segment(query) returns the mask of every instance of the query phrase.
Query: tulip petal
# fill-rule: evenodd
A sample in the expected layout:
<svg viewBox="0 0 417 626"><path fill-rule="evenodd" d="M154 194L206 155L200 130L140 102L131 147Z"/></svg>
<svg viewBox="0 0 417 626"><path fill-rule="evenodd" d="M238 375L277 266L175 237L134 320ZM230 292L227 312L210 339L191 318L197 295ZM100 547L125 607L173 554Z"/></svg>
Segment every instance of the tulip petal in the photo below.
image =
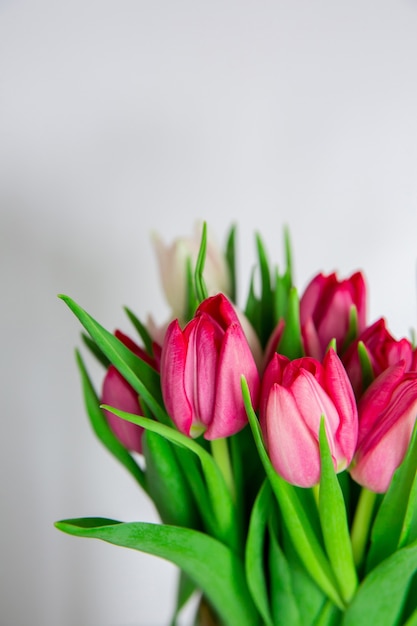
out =
<svg viewBox="0 0 417 626"><path fill-rule="evenodd" d="M218 345L221 339L221 332L207 315L204 314L194 320L187 326L188 336L188 343L184 373L184 381L185 391L193 410L193 425L200 424L208 426L212 420L215 391L215 381L216 377Z"/></svg>
<svg viewBox="0 0 417 626"><path fill-rule="evenodd" d="M255 362L240 324L236 322L231 324L225 332L219 356L216 383L216 395L212 421L204 436L208 439L215 439L230 436L243 428L248 423L241 390L241 376L244 375L247 381L251 395L253 406L257 407L260 381L259 376Z"/></svg>
<svg viewBox="0 0 417 626"><path fill-rule="evenodd" d="M278 384L274 384L270 391L267 407L266 421L267 439L269 443L268 452L272 463L277 473L290 483L302 487L310 487L318 483L320 476L320 459L318 443L318 430L316 438L306 426L304 418L300 411L292 392Z"/></svg>
<svg viewBox="0 0 417 626"><path fill-rule="evenodd" d="M123 411L140 415L142 412L138 399L138 395L134 389L124 379L114 366L110 366L103 381L102 396L101 402ZM142 453L142 439L143 429L136 425L123 420L109 411L104 411L108 423L114 434L126 449Z"/></svg>
<svg viewBox="0 0 417 626"><path fill-rule="evenodd" d="M339 416L340 421L334 436L336 448L336 455L338 459L342 458L346 458L346 465L349 465L353 457L357 443L358 433L358 418L357 407L352 387L348 378L345 370L339 358L332 348L326 354L323 364L323 368L325 380L325 388L331 399Z"/></svg>
<svg viewBox="0 0 417 626"><path fill-rule="evenodd" d="M162 350L161 361L161 386L163 398L167 411L177 427L183 434L189 435L192 424L192 409L186 393L184 382L184 373L187 349L186 340L176 319L169 326L167 330Z"/></svg>

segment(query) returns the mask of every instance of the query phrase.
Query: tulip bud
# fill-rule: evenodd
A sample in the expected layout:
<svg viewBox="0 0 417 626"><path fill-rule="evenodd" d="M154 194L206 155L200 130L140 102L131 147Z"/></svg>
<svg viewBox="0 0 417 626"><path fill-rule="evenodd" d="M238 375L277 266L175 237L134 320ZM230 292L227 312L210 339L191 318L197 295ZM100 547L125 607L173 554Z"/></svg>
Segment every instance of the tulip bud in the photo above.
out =
<svg viewBox="0 0 417 626"><path fill-rule="evenodd" d="M300 301L300 318L305 354L321 360L326 351L331 340L335 339L338 352L346 348L344 344L349 334L352 307L356 307L357 317L357 334L364 330L366 322L366 287L362 273L357 272L348 279L339 281L334 273L328 276L320 274L313 279L307 287Z"/></svg>
<svg viewBox="0 0 417 626"><path fill-rule="evenodd" d="M101 403L111 406L119 410L142 416L143 414L138 395L134 389L123 377L112 364L108 369L103 382ZM142 453L142 441L143 429L139 426L122 419L109 411L104 410L105 415L110 428L114 434L126 449ZM146 362L150 365L154 366L153 360L138 346L128 337L119 331L115 331L115 336L137 356Z"/></svg>
<svg viewBox="0 0 417 626"><path fill-rule="evenodd" d="M380 319L363 331L358 338L349 348L342 358L345 367L352 384L357 399L365 391L364 387L363 374L358 351L358 345L360 341L363 344L370 364L372 368L373 378L377 377L390 366L395 365L402 361L404 362L405 371L412 371L417 369L417 352L412 346L411 342L407 339L395 340L386 328L386 323L384 319Z"/></svg>
<svg viewBox="0 0 417 626"><path fill-rule="evenodd" d="M340 360L331 348L327 353L322 364L309 356L291 361L282 355L276 353L266 369L262 383L260 406L260 422L266 446L272 463L278 474L290 483L302 487L311 487L318 483L320 478L320 463L319 434L321 418L324 417L326 432L335 469L338 473L350 464L356 447L358 422L356 404L350 383Z"/></svg>
<svg viewBox="0 0 417 626"><path fill-rule="evenodd" d="M359 421L359 429L357 450L350 471L353 479L363 486L374 492L383 493L388 489L394 472L401 463L408 448L417 414L417 372L406 372L404 361L387 369L374 380L362 397L358 405Z"/></svg>
<svg viewBox="0 0 417 626"><path fill-rule="evenodd" d="M196 311L196 315L182 330L177 320L173 321L168 328L162 350L161 363L161 384L164 401L169 414L179 430L188 436L195 437L203 433L205 438L209 440L227 437L239 431L246 425L247 421L241 390L241 375L246 376L253 403L257 403L259 384L259 376L255 362L243 330L233 306L222 293L204 300Z"/></svg>
<svg viewBox="0 0 417 626"><path fill-rule="evenodd" d="M187 262L191 260L191 266L194 267L198 256L201 240L202 226L197 224L193 236L176 239L170 246L165 245L159 236L155 234L153 240L158 260L162 283L166 298L172 310L172 318L177 318L183 323L187 308ZM220 292L226 294L230 294L230 277L224 254L220 251L209 232L208 236L204 269L204 278L208 294L213 295Z"/></svg>

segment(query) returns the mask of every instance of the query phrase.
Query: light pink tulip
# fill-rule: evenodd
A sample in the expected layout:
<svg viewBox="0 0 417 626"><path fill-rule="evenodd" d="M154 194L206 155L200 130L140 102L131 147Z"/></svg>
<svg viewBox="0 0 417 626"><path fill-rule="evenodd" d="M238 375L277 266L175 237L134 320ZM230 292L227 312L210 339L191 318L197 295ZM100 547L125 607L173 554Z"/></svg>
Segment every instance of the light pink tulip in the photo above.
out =
<svg viewBox="0 0 417 626"><path fill-rule="evenodd" d="M350 383L340 360L331 348L326 354L323 363L309 357L289 361L286 357L276 354L266 369L262 383L260 406L260 422L266 446L272 463L278 474L290 483L302 487L310 487L318 483L320 478L319 430L322 415L324 416L326 432L335 469L338 473L350 464L356 447L358 423L356 404Z"/></svg>
<svg viewBox="0 0 417 626"><path fill-rule="evenodd" d="M351 310L352 306L356 306L358 323L358 334L364 330L366 323L366 285L362 274L358 271L348 279L339 281L335 273L326 276L322 274L316 276L307 287L300 301L300 320L305 353L309 356L322 360L331 340L335 338L338 354L342 351L349 328Z"/></svg>
<svg viewBox="0 0 417 626"><path fill-rule="evenodd" d="M363 343L367 353L372 369L375 378L389 367L403 361L405 367L405 371L413 371L417 370L417 352L412 346L411 342L405 338L398 340L394 339L386 327L386 323L384 319L380 319L373 324L365 329L342 357L342 360L352 384L356 397L359 398L364 391L363 382L362 370L358 353L358 345L359 341Z"/></svg>
<svg viewBox="0 0 417 626"><path fill-rule="evenodd" d="M112 364L108 369L103 382L101 399L101 403L111 406L119 410L139 415L143 415L138 395L131 385L126 381L115 367ZM109 426L114 434L126 449L142 453L142 441L143 429L137 425L124 420L115 415L109 411L104 411ZM155 368L155 361L151 358L138 346L128 337L119 331L115 331L115 336L137 356Z"/></svg>
<svg viewBox="0 0 417 626"><path fill-rule="evenodd" d="M179 430L188 436L195 437L203 433L205 438L210 440L230 436L240 430L248 423L241 393L241 375L245 375L251 394L252 402L256 406L259 388L259 376L255 362L243 330L233 306L224 295L219 294L205 300L198 308L195 316L182 330L177 320L173 321L168 328L162 350L161 365L161 384L164 401L169 414Z"/></svg>
<svg viewBox="0 0 417 626"><path fill-rule="evenodd" d="M153 241L158 261L163 288L167 300L172 310L171 318L178 318L182 324L184 322L187 302L187 262L191 261L191 269L194 270L201 242L202 224L197 224L193 236L176 239L170 246L166 245L156 233L153 237ZM225 256L219 248L209 230L208 233L206 255L204 270L204 278L209 296L221 292L227 295L230 293L230 277Z"/></svg>
<svg viewBox="0 0 417 626"><path fill-rule="evenodd" d="M359 429L357 449L350 472L355 481L372 491L379 493L385 492L388 488L394 472L403 460L410 441L412 432L417 415L417 372L406 372L404 362L390 367L374 380L362 397L358 405L359 419Z"/></svg>

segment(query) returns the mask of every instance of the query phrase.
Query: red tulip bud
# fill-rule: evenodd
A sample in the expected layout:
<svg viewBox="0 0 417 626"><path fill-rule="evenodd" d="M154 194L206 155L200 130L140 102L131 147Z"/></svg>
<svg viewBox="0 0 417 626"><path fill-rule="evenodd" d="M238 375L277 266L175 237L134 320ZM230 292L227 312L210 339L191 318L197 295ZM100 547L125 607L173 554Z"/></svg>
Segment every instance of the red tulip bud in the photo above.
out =
<svg viewBox="0 0 417 626"><path fill-rule="evenodd" d="M359 334L365 328L366 320L366 287L362 273L357 272L348 279L339 281L334 273L328 276L320 274L313 279L307 287L300 301L300 319L305 352L308 355L321 360L325 353L331 340L335 339L338 352L345 348L344 344L350 327L351 309L356 306L357 316L357 330Z"/></svg>
<svg viewBox="0 0 417 626"><path fill-rule="evenodd" d="M358 404L359 420L358 446L350 472L355 481L374 492L381 493L385 492L388 488L394 472L401 463L404 457L409 444L417 414L417 372L405 372L405 362L387 368L371 385L370 385Z"/></svg>

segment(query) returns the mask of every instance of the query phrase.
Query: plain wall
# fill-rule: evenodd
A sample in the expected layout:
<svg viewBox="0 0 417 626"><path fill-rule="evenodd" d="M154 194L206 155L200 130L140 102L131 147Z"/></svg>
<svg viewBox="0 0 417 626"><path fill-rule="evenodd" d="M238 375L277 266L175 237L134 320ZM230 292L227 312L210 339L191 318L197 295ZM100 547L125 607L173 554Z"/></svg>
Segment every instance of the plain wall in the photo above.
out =
<svg viewBox="0 0 417 626"><path fill-rule="evenodd" d="M126 520L156 520L155 511L130 478L94 438L85 416L73 352L81 334L79 325L55 294L69 294L108 328L132 331L121 309L127 304L144 319L149 311L160 323L169 312L162 297L149 234L157 229L167 241L191 231L195 220L206 219L222 243L232 222L239 222L240 303L246 296L250 271L255 259L253 231L262 233L272 262L283 264L282 228L288 224L294 246L297 283L301 289L316 272L338 270L342 277L361 267L368 278L371 321L384 314L395 336L405 336L416 323L417 193L417 4L416 0L215 2L68 1L0 1L0 203L1 347L0 351L2 422L0 445L0 623L5 626L158 626L168 623L174 596L176 568L158 559L98 542L69 537L54 529L53 522L61 518L94 515ZM99 387L100 369L91 367Z"/></svg>

